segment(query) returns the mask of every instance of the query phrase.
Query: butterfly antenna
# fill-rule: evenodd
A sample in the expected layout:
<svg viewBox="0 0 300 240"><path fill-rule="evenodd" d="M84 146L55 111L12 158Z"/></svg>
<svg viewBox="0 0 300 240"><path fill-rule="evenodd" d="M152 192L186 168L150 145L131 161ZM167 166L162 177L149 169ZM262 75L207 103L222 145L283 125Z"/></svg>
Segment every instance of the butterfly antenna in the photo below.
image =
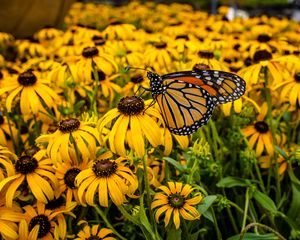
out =
<svg viewBox="0 0 300 240"><path fill-rule="evenodd" d="M124 69L127 71L131 69L141 70L145 71L149 71L147 70L148 66L147 66L144 68L130 66L126 66Z"/></svg>

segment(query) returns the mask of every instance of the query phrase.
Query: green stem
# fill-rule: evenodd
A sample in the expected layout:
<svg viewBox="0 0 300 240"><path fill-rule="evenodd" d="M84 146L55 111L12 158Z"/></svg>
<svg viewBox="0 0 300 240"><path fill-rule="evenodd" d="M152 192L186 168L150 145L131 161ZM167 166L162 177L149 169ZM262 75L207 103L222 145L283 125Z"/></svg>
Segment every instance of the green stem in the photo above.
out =
<svg viewBox="0 0 300 240"><path fill-rule="evenodd" d="M188 228L185 220L183 218L182 223L183 228L184 238L187 240L191 240L192 239L188 230Z"/></svg>
<svg viewBox="0 0 300 240"><path fill-rule="evenodd" d="M214 210L213 209L212 207L212 214L214 226L217 234L217 238L218 240L222 240L222 236L218 226L217 221Z"/></svg>
<svg viewBox="0 0 300 240"><path fill-rule="evenodd" d="M246 193L245 206L243 218L242 225L242 229L244 229L246 225L246 222L248 214L249 200L249 188L247 188Z"/></svg>
<svg viewBox="0 0 300 240"><path fill-rule="evenodd" d="M81 162L80 154L77 143L76 142L72 134L72 132L70 132L70 140L72 144L73 142L74 147L77 160L78 164Z"/></svg>
<svg viewBox="0 0 300 240"><path fill-rule="evenodd" d="M144 176L144 180L146 195L146 202L148 207L150 218L150 222L152 226L156 226L155 225L154 219L151 207L151 199L150 186L148 177L147 164L147 154L145 154L145 156L143 158L143 167L144 171L143 172Z"/></svg>
<svg viewBox="0 0 300 240"><path fill-rule="evenodd" d="M229 201L229 205L233 207L239 212L243 215L244 215L244 213L243 209L241 209L238 205L233 202ZM251 217L247 215L247 219L250 221L252 221Z"/></svg>
<svg viewBox="0 0 300 240"><path fill-rule="evenodd" d="M287 239L283 237L280 233L266 225L258 223L251 223L244 227L242 231L240 234L240 240L242 240L249 229L255 227L259 227L273 233L277 236L279 240L285 240Z"/></svg>
<svg viewBox="0 0 300 240"><path fill-rule="evenodd" d="M12 127L9 116L8 111L7 113L6 109L3 111L7 119L9 129L11 137L11 138L13 145L14 150L17 156L18 154L19 156L20 152L15 141L14 136L12 129Z"/></svg>
<svg viewBox="0 0 300 240"><path fill-rule="evenodd" d="M271 93L269 88L268 75L268 71L267 67L263 67L264 81L264 88L267 105L268 106L267 113L267 118L270 126L272 137L272 141L274 148L276 145L276 136L273 122L272 111L272 98ZM271 157L271 165L272 167L275 162L275 169L274 173L276 181L276 200L277 204L280 201L281 197L281 189L279 177L278 172L278 168L279 168L278 164L276 160L276 152L274 152L274 156ZM271 180L270 177L271 175L269 171L268 182L268 190L270 190L270 184ZM269 170L272 170L271 166Z"/></svg>
<svg viewBox="0 0 300 240"><path fill-rule="evenodd" d="M122 240L126 240L126 238L122 237L122 235L118 233L110 223L107 218L103 211L97 206L95 206L95 209L97 212L101 217L105 223L107 227L111 229L116 236Z"/></svg>
<svg viewBox="0 0 300 240"><path fill-rule="evenodd" d="M95 116L98 116L97 102L97 98L99 87L99 76L97 70L95 66L95 64L93 64L93 72L92 72L95 79L95 85L93 89L92 104L91 102L92 111L94 112Z"/></svg>

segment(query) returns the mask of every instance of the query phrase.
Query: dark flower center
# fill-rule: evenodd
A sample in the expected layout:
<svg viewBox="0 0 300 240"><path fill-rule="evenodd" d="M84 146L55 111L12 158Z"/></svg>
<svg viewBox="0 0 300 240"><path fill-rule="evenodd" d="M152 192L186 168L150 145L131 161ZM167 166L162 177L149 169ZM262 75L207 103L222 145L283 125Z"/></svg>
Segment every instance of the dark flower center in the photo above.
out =
<svg viewBox="0 0 300 240"><path fill-rule="evenodd" d="M4 118L1 114L0 116L0 124L1 126L4 122Z"/></svg>
<svg viewBox="0 0 300 240"><path fill-rule="evenodd" d="M115 173L117 168L117 164L113 161L110 161L109 159L106 159L102 160L97 160L94 164L92 168L93 172L95 173L97 177L101 178L106 177L108 177Z"/></svg>
<svg viewBox="0 0 300 240"><path fill-rule="evenodd" d="M76 188L75 184L75 180L76 176L80 173L80 169L76 168L72 168L70 169L65 173L64 177L64 181L67 186L68 187L72 189L75 189Z"/></svg>
<svg viewBox="0 0 300 240"><path fill-rule="evenodd" d="M86 58L91 58L98 55L99 54L99 50L95 47L85 47L82 52L82 56Z"/></svg>
<svg viewBox="0 0 300 240"><path fill-rule="evenodd" d="M256 51L253 58L254 62L258 62L272 59L272 54L266 50L260 50Z"/></svg>
<svg viewBox="0 0 300 240"><path fill-rule="evenodd" d="M0 80L3 79L3 74L0 70Z"/></svg>
<svg viewBox="0 0 300 240"><path fill-rule="evenodd" d="M88 236L87 240L101 240L101 238L95 235L93 235L89 237Z"/></svg>
<svg viewBox="0 0 300 240"><path fill-rule="evenodd" d="M111 20L110 25L119 25L123 24L123 22L119 20Z"/></svg>
<svg viewBox="0 0 300 240"><path fill-rule="evenodd" d="M144 110L145 105L143 99L137 96L126 96L128 97L123 97L118 104L118 106L117 107L120 112L125 115L136 115L140 113Z"/></svg>
<svg viewBox="0 0 300 240"><path fill-rule="evenodd" d="M30 157L31 157L40 150L39 149L37 146L34 145L30 147L25 149L24 154Z"/></svg>
<svg viewBox="0 0 300 240"><path fill-rule="evenodd" d="M156 42L152 44L158 49L163 49L167 47L167 43L163 42Z"/></svg>
<svg viewBox="0 0 300 240"><path fill-rule="evenodd" d="M38 234L38 237L41 238L45 236L49 233L51 228L51 224L47 216L46 216L42 214L40 215L38 215L31 219L30 223L29 224L29 231L30 231L37 225L39 225L40 226Z"/></svg>
<svg viewBox="0 0 300 240"><path fill-rule="evenodd" d="M294 78L296 82L300 83L300 72L298 72L294 74Z"/></svg>
<svg viewBox="0 0 300 240"><path fill-rule="evenodd" d="M233 48L233 49L237 51L241 46L239 43L237 44L235 44Z"/></svg>
<svg viewBox="0 0 300 240"><path fill-rule="evenodd" d="M207 59L211 59L214 58L214 53L210 51L199 51L198 54L199 57Z"/></svg>
<svg viewBox="0 0 300 240"><path fill-rule="evenodd" d="M58 125L55 123L51 123L53 124L50 124L48 128L47 133L53 133L58 129Z"/></svg>
<svg viewBox="0 0 300 240"><path fill-rule="evenodd" d="M168 196L169 203L172 207L176 208L180 208L184 205L185 201L184 197L179 194L172 194Z"/></svg>
<svg viewBox="0 0 300 240"><path fill-rule="evenodd" d="M181 35L177 35L175 39L180 39L189 40L189 39L188 35L183 35L185 34Z"/></svg>
<svg viewBox="0 0 300 240"><path fill-rule="evenodd" d="M37 81L37 80L36 76L31 72L33 71L26 71L22 73L18 76L18 80L19 84L23 85L24 86L30 86L34 85Z"/></svg>
<svg viewBox="0 0 300 240"><path fill-rule="evenodd" d="M268 132L269 128L268 124L266 122L262 121L259 121L255 123L254 126L256 130L260 133L264 133Z"/></svg>
<svg viewBox="0 0 300 240"><path fill-rule="evenodd" d="M268 34L260 34L257 38L258 41L262 43L268 42L272 39L271 38Z"/></svg>
<svg viewBox="0 0 300 240"><path fill-rule="evenodd" d="M99 70L97 72L99 81L101 81L105 80L106 76L106 75L103 71ZM94 81L95 79L95 77L93 71L91 74L91 77Z"/></svg>
<svg viewBox="0 0 300 240"><path fill-rule="evenodd" d="M68 118L70 119L66 119L59 122L59 126L58 127L61 132L65 133L69 133L78 129L80 125L80 121L74 118Z"/></svg>
<svg viewBox="0 0 300 240"><path fill-rule="evenodd" d="M136 83L134 84L141 83L142 82L144 78L143 77L142 75L138 75L131 77L131 82Z"/></svg>
<svg viewBox="0 0 300 240"><path fill-rule="evenodd" d="M22 156L16 161L15 166L15 170L20 173L23 174L28 174L34 171L38 166L38 161L34 158L24 155L26 156Z"/></svg>
<svg viewBox="0 0 300 240"><path fill-rule="evenodd" d="M199 71L204 70L209 70L210 68L208 65L204 64L195 64L193 67L193 71L196 71L201 70Z"/></svg>
<svg viewBox="0 0 300 240"><path fill-rule="evenodd" d="M46 209L50 209L53 210L58 208L64 205L65 203L65 201L63 197L61 195L59 198L51 200L52 201L47 201L49 202L45 205Z"/></svg>

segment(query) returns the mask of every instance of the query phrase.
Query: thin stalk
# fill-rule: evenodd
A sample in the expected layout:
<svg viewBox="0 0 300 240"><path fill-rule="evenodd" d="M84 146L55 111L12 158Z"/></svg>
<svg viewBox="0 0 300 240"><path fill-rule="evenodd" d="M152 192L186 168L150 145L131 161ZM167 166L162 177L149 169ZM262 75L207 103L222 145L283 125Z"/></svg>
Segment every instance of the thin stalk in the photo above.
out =
<svg viewBox="0 0 300 240"><path fill-rule="evenodd" d="M247 188L246 193L245 206L243 218L242 225L242 229L244 229L246 225L246 222L248 214L249 200L249 188Z"/></svg>
<svg viewBox="0 0 300 240"><path fill-rule="evenodd" d="M150 186L148 177L147 164L147 154L145 154L145 156L143 158L143 167L144 171L143 172L144 176L144 180L146 195L146 202L148 207L150 218L150 222L153 227L155 224L153 215L151 207L151 199Z"/></svg>
<svg viewBox="0 0 300 240"><path fill-rule="evenodd" d="M240 240L242 240L243 239L245 234L246 234L248 230L254 227L259 227L273 233L277 236L279 240L285 240L287 239L283 237L280 233L266 225L259 223L252 223L248 224L245 228L244 227L241 233L240 234Z"/></svg>
<svg viewBox="0 0 300 240"><path fill-rule="evenodd" d="M270 127L272 135L272 141L274 148L276 144L276 136L274 127L273 123L272 112L272 98L269 87L268 76L268 70L265 66L263 69L264 79L264 88L267 105L268 106L267 113L267 117ZM278 172L278 168L279 168L278 164L276 160L276 153L275 151L274 156L271 157L271 167L275 162L275 169L274 173L276 181L276 200L277 204L280 200L281 198L281 189ZM269 174L268 179L268 189L270 189L270 178L271 174Z"/></svg>
<svg viewBox="0 0 300 240"><path fill-rule="evenodd" d="M78 146L72 134L72 132L70 132L70 139L72 144L73 142L74 147L77 160L78 163L81 163L81 160L79 151Z"/></svg>
<svg viewBox="0 0 300 240"><path fill-rule="evenodd" d="M241 209L238 205L233 202L229 201L229 205L233 207L239 212L243 215L244 215L244 213L243 209ZM252 221L252 218L251 217L247 215L247 219L248 221Z"/></svg>
<svg viewBox="0 0 300 240"><path fill-rule="evenodd" d="M96 68L94 64L93 65L93 75L95 79L95 85L93 89L93 96L91 106L95 115L98 116L97 102L97 98L99 87L99 76Z"/></svg>
<svg viewBox="0 0 300 240"><path fill-rule="evenodd" d="M212 208L212 214L214 226L217 234L217 238L218 240L222 240L222 236L218 226L217 221L214 210Z"/></svg>
<svg viewBox="0 0 300 240"><path fill-rule="evenodd" d="M192 239L190 233L189 233L187 225L185 220L183 220L182 223L183 229L182 227L184 235L186 240L191 240Z"/></svg>
<svg viewBox="0 0 300 240"><path fill-rule="evenodd" d="M111 229L116 236L122 240L126 240L126 238L122 237L122 235L118 233L110 223L107 218L103 211L97 206L95 206L95 209L97 212L101 217L105 223L107 227Z"/></svg>
<svg viewBox="0 0 300 240"><path fill-rule="evenodd" d="M20 153L16 143L14 137L12 129L12 127L8 113L6 110L6 109L3 111L7 119L10 133L12 142L13 143L13 147L16 154L19 155L19 153Z"/></svg>

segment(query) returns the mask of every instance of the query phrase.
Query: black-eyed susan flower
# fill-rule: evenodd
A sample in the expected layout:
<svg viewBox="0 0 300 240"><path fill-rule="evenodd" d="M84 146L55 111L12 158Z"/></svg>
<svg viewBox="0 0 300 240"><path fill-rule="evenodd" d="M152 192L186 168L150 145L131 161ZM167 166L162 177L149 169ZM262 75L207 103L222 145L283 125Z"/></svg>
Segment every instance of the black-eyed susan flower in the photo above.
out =
<svg viewBox="0 0 300 240"><path fill-rule="evenodd" d="M0 182L0 192L3 191L5 192L6 206L11 207L13 203L17 189L23 184L28 184L29 189L36 199L45 203L54 198L54 192L58 185L57 180L54 174L54 170L52 166L52 161L46 155L46 150L40 150L32 156L24 155L20 156L14 163L14 174L6 178Z"/></svg>
<svg viewBox="0 0 300 240"><path fill-rule="evenodd" d="M19 238L18 231L18 227L17 223L20 222L23 217L22 213L22 209L17 205L12 205L14 206L10 208L5 206L4 201L3 202L0 196L0 226L1 224L0 233L0 238L7 239L15 240Z"/></svg>
<svg viewBox="0 0 300 240"><path fill-rule="evenodd" d="M6 147L0 146L0 181L6 178L7 177L12 176L15 172L13 163L17 160L17 156Z"/></svg>
<svg viewBox="0 0 300 240"><path fill-rule="evenodd" d="M103 32L103 36L108 39L119 39L126 40L133 39L135 34L134 35L134 30L135 32L136 28L134 25L126 23L122 23L121 21L116 20L112 20L110 24L105 28Z"/></svg>
<svg viewBox="0 0 300 240"><path fill-rule="evenodd" d="M146 145L145 142L145 138L153 147L157 147L161 142L161 133L160 126L163 121L159 112L156 108L148 106L150 103L145 104L142 98L135 96L122 98L118 104L118 107L109 111L99 120L98 125L99 132L103 134L101 137L105 143L107 142L111 151L125 157L127 155L125 144L128 144L129 148L133 150L139 157L144 157ZM108 134L103 132L108 129Z"/></svg>
<svg viewBox="0 0 300 240"><path fill-rule="evenodd" d="M100 141L99 137L99 133L97 129L94 124L89 122L81 121L75 118L67 118L59 122L57 130L53 133L42 135L35 140L38 145L43 143L47 144L47 152L49 156L55 163L69 160L71 162L70 151L75 150L78 158L77 161L79 162L86 159L90 158L96 151L96 143Z"/></svg>
<svg viewBox="0 0 300 240"><path fill-rule="evenodd" d="M245 137L249 138L249 146L251 149L255 149L256 155L260 157L265 149L267 153L272 156L274 153L273 137L272 134L269 124L265 121L265 117L267 113L267 105L263 103L263 106L259 115L258 115L255 123L246 127L246 128L242 129L242 133L246 136Z"/></svg>
<svg viewBox="0 0 300 240"><path fill-rule="evenodd" d="M11 139L12 139L17 142L18 131L16 127L14 122L10 120L9 122L7 118L7 117L2 115L0 112L0 145L9 147L11 149L13 148Z"/></svg>
<svg viewBox="0 0 300 240"><path fill-rule="evenodd" d="M23 216L24 219L20 221L19 228L19 240L24 240L31 239L35 240L39 239L44 240L65 239L67 234L66 222L64 214L70 214L70 209L66 209L59 211L53 211L49 209L46 209L46 205L43 203L38 201L35 206L27 205L23 207L25 212Z"/></svg>
<svg viewBox="0 0 300 240"><path fill-rule="evenodd" d="M111 55L104 53L99 53L99 50L95 47L85 47L82 52L82 56L81 56L76 64L76 69L77 69L75 78L78 78L87 83L92 81L92 75L96 71L101 71L110 76L117 71L118 67Z"/></svg>
<svg viewBox="0 0 300 240"><path fill-rule="evenodd" d="M169 47L167 42L165 41L157 41L153 43L152 44L152 45L147 48L145 52L144 59L145 64L152 67L156 72L161 73L171 71L171 70L173 66L173 59L177 59L179 58L179 54L176 50L176 49Z"/></svg>
<svg viewBox="0 0 300 240"><path fill-rule="evenodd" d="M288 74L286 68L283 63L281 63L274 58L273 57L272 53L266 50L257 50L254 54L252 59L253 59L254 64L240 70L238 73L239 76L243 77L247 83L251 86L254 84L260 83L265 81L264 76L261 75L262 70L263 68L267 68L268 78L269 83L272 85L273 83L277 84L282 82L284 78L289 75Z"/></svg>
<svg viewBox="0 0 300 240"><path fill-rule="evenodd" d="M39 57L46 57L48 53L48 49L43 46L39 41L38 39L29 39L31 40L26 39L22 39L20 40L16 40L16 44L18 53L20 58L24 58Z"/></svg>
<svg viewBox="0 0 300 240"><path fill-rule="evenodd" d="M151 209L157 208L155 214L155 219L157 223L161 215L165 212L164 222L165 226L169 225L171 219L173 218L173 222L177 230L180 226L180 218L187 220L195 220L200 218L200 214L194 206L200 204L203 198L200 193L196 193L194 188L188 184L183 184L179 182L168 182L168 186L160 186L159 189L163 192L156 193L153 201L151 205Z"/></svg>
<svg viewBox="0 0 300 240"><path fill-rule="evenodd" d="M88 168L88 163L87 159L82 161L83 162L78 163L75 152L73 150L71 153L71 161L67 160L56 164L58 165L54 166L55 171L55 175L57 178L59 186L59 191L58 189L59 194L64 194L65 196L66 202L69 203L73 201L75 201L79 204L78 195L78 189L76 185L75 184L75 180L78 174L82 171Z"/></svg>
<svg viewBox="0 0 300 240"><path fill-rule="evenodd" d="M97 239L106 240L114 240L116 239L113 234L113 232L111 229L102 227L99 223L98 225L94 225L90 226L89 225L85 225L81 231L80 230L76 236L75 240Z"/></svg>
<svg viewBox="0 0 300 240"><path fill-rule="evenodd" d="M105 159L99 157L89 164L92 165L87 169L80 172L76 177L75 183L78 188L78 192L79 202L84 205L85 201L88 205L95 206L95 196L98 196L99 206L108 207L109 202L109 198L115 205L119 206L125 202L126 202L126 196L133 195L136 190L138 186L138 182L137 178L126 164L127 159L121 157L115 160Z"/></svg>
<svg viewBox="0 0 300 240"><path fill-rule="evenodd" d="M300 105L300 66L297 67L299 68L294 69L292 72L291 76L285 81L281 83L274 87L274 90L279 89L277 88L282 87L281 90L280 97L283 102L285 101L289 101L289 103L293 106Z"/></svg>
<svg viewBox="0 0 300 240"><path fill-rule="evenodd" d="M282 177L287 169L288 167L288 163L284 157L280 155L274 160L270 155L266 155L258 158L258 161L261 168L264 169L275 168L276 164L278 165L277 172L278 170L278 175Z"/></svg>
<svg viewBox="0 0 300 240"><path fill-rule="evenodd" d="M8 94L6 101L6 107L9 112L12 112L13 102L17 102L17 97L18 95L20 100L19 102L21 113L25 115L30 114L37 114L39 111L46 112L46 111L43 105L45 105L50 109L56 104L59 99L56 93L48 86L49 82L45 79L39 79L34 72L29 70L22 73L17 76L12 77L5 80L5 86L0 89L0 96L7 92Z"/></svg>

